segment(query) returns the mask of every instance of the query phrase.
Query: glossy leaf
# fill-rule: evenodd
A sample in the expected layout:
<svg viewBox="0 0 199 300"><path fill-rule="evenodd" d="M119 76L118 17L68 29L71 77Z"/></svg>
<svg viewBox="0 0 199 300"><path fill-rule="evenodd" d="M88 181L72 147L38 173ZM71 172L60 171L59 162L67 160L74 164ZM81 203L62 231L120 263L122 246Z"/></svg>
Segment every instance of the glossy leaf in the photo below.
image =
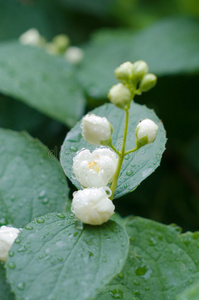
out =
<svg viewBox="0 0 199 300"><path fill-rule="evenodd" d="M49 212L58 211L62 211L68 200L68 186L59 163L47 147L46 147L37 140L33 139L26 133L19 133L12 131L1 129L0 132L0 144L1 142L0 155L0 224L11 224L17 227L22 227L31 221L34 217L42 215Z"/></svg>
<svg viewBox="0 0 199 300"><path fill-rule="evenodd" d="M129 218L126 223L125 227L130 238L130 246L129 255L125 265L122 271L98 296L95 300L110 300L114 299L137 300L152 300L156 299L161 300L174 300L179 293L183 291L193 283L199 279L199 262L198 258L199 246L199 232L181 234L179 227L173 226L167 226L153 221L140 218ZM193 300L190 298L181 298L184 300Z"/></svg>
<svg viewBox="0 0 199 300"><path fill-rule="evenodd" d="M54 213L38 218L27 225L15 242L11 250L11 254L6 264L8 277L12 288L17 297L25 299L31 296L31 300L46 299L50 300L57 299L83 300L90 299L96 296L97 292L115 276L121 269L126 259L128 251L128 237L124 229L116 223L111 221L100 226L94 226L84 225L80 222L75 220L72 214L58 214Z"/></svg>
<svg viewBox="0 0 199 300"><path fill-rule="evenodd" d="M9 284L8 283L6 279L6 273L4 267L4 266L0 261L0 299L3 300L14 300L14 295L11 293Z"/></svg>
<svg viewBox="0 0 199 300"><path fill-rule="evenodd" d="M126 150L129 150L135 147L135 129L140 120L147 118L151 119L156 122L159 127L157 138L154 143L144 146L137 151L126 156L124 160L119 179L117 188L114 197L117 198L133 190L159 166L162 154L164 152L166 140L164 127L153 111L144 106L132 102L130 110L129 127L127 138ZM74 155L83 148L87 148L93 151L96 147L90 145L84 140L81 134L80 121L67 135L61 150L61 163L65 173L77 188L80 188L80 184L73 175L72 167ZM125 118L125 114L123 110L117 108L111 104L106 104L90 112L100 116L106 117L112 125L113 129L113 136L112 134L113 145L120 150L122 143Z"/></svg>
<svg viewBox="0 0 199 300"><path fill-rule="evenodd" d="M79 86L76 81L73 68L62 58L57 57L50 55L35 47L21 45L16 42L0 44L0 92L4 94L20 100L46 114L70 126L74 125L82 114L84 107L84 99Z"/></svg>

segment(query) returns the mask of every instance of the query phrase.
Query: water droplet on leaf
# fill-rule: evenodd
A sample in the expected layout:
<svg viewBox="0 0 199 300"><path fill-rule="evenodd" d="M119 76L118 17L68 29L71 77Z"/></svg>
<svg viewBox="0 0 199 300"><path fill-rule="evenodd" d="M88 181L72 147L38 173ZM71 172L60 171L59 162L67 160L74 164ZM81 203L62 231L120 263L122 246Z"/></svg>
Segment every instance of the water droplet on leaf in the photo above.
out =
<svg viewBox="0 0 199 300"><path fill-rule="evenodd" d="M62 213L57 213L57 217L61 218L65 218L65 215Z"/></svg>
<svg viewBox="0 0 199 300"><path fill-rule="evenodd" d="M126 175L129 176L133 174L133 171L130 170L126 172Z"/></svg>
<svg viewBox="0 0 199 300"><path fill-rule="evenodd" d="M20 290L24 290L25 286L25 283L23 282L21 282L17 284L17 288Z"/></svg>
<svg viewBox="0 0 199 300"><path fill-rule="evenodd" d="M113 299L123 299L123 292L122 291L118 289L113 289L115 290L110 291L110 295L111 295Z"/></svg>
<svg viewBox="0 0 199 300"><path fill-rule="evenodd" d="M78 148L74 146L71 146L70 149L71 151L76 152L77 152Z"/></svg>
<svg viewBox="0 0 199 300"><path fill-rule="evenodd" d="M11 269L15 269L16 266L15 263L11 262L6 265Z"/></svg>
<svg viewBox="0 0 199 300"><path fill-rule="evenodd" d="M13 257L14 256L14 252L12 251L9 252L9 257Z"/></svg>
<svg viewBox="0 0 199 300"><path fill-rule="evenodd" d="M36 219L37 223L44 223L46 221L41 217L40 217Z"/></svg>
<svg viewBox="0 0 199 300"><path fill-rule="evenodd" d="M33 228L31 225L27 225L26 224L25 229L30 230L34 229Z"/></svg>
<svg viewBox="0 0 199 300"><path fill-rule="evenodd" d="M39 199L43 199L46 195L46 190L42 190L39 195L38 197Z"/></svg>

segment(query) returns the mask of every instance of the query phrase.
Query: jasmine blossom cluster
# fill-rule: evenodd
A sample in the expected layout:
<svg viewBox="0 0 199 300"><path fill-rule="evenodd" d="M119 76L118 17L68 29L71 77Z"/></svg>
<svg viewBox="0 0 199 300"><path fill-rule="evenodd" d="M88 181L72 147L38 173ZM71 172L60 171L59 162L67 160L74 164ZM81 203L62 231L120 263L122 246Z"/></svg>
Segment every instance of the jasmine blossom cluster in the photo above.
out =
<svg viewBox="0 0 199 300"><path fill-rule="evenodd" d="M83 117L81 124L81 132L84 139L90 144L100 147L91 152L87 149L80 150L73 159L73 173L83 189L74 193L73 197L71 210L78 219L84 223L95 225L100 225L108 220L113 215L115 207L111 201L115 192L123 161L125 156L138 150L142 147L147 144L153 143L156 139L158 127L151 119L145 119L138 124L135 130L136 142L136 146L127 152L125 148L128 128L130 104L135 95L139 95L142 92L150 89L156 84L156 75L148 73L148 65L143 61L138 61L133 64L130 62L126 62L119 66L115 71L116 78L121 82L112 87L109 92L108 97L111 103L124 110L126 115L123 140L121 149L116 149L112 143L112 135L113 131L112 126L106 118L92 114L88 114ZM101 147L105 145L107 147Z"/></svg>
<svg viewBox="0 0 199 300"><path fill-rule="evenodd" d="M60 34L56 36L49 42L47 42L45 38L41 35L37 29L33 28L31 28L20 36L19 39L20 43L26 45L38 47L42 47L46 52L52 55L63 55L66 60L72 64L76 64L75 65L79 64L82 60L84 55L83 50L78 47L70 46L70 40L68 36L64 34Z"/></svg>

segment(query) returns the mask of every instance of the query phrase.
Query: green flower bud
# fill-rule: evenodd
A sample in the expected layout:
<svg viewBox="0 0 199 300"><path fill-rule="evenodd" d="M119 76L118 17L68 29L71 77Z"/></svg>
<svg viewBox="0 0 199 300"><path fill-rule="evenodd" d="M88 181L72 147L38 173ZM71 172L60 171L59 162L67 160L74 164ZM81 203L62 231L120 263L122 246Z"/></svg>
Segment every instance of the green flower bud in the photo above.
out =
<svg viewBox="0 0 199 300"><path fill-rule="evenodd" d="M52 41L52 42L56 49L57 53L64 53L68 47L70 43L70 41L68 37L69 36L63 35L65 34L62 34L55 36Z"/></svg>
<svg viewBox="0 0 199 300"><path fill-rule="evenodd" d="M157 77L153 74L151 73L147 73L149 74L146 74L143 78L140 83L139 89L141 92L145 92L149 90L155 86L157 81Z"/></svg>
<svg viewBox="0 0 199 300"><path fill-rule="evenodd" d="M131 99L131 93L127 86L121 83L119 83L113 86L112 87L109 92L108 97L111 102L118 107L122 109L125 109L125 107L129 102Z"/></svg>
<svg viewBox="0 0 199 300"><path fill-rule="evenodd" d="M142 79L144 75L148 73L148 66L146 62L141 60L137 61L133 64L133 72L132 79L134 79L138 81Z"/></svg>
<svg viewBox="0 0 199 300"><path fill-rule="evenodd" d="M152 120L148 119L145 119L138 124L135 131L137 148L139 148L147 144L149 144L155 141L157 134L158 127Z"/></svg>
<svg viewBox="0 0 199 300"><path fill-rule="evenodd" d="M116 68L114 72L117 79L123 83L127 82L131 77L133 72L133 64L130 62L128 61L122 64L117 68Z"/></svg>

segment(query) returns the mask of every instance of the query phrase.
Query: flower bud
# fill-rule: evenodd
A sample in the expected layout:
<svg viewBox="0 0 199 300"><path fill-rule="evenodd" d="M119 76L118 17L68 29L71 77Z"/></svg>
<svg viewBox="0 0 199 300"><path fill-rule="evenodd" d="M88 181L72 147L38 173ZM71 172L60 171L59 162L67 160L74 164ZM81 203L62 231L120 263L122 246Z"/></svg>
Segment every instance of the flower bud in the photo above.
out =
<svg viewBox="0 0 199 300"><path fill-rule="evenodd" d="M117 68L116 68L114 72L117 79L122 82L124 83L127 82L132 75L133 69L133 64L130 62L128 61L122 64Z"/></svg>
<svg viewBox="0 0 199 300"><path fill-rule="evenodd" d="M108 148L101 148L93 151L92 153L87 149L80 151L73 159L73 172L77 179L83 187L101 187L105 186L112 181L114 174L116 170L118 158L114 152Z"/></svg>
<svg viewBox="0 0 199 300"><path fill-rule="evenodd" d="M67 35L61 34L56 36L55 36L52 41L52 42L56 49L57 53L64 53L68 47L70 43L70 41Z"/></svg>
<svg viewBox="0 0 199 300"><path fill-rule="evenodd" d="M65 53L65 56L66 60L73 64L78 64L82 61L84 54L82 50L82 49L73 46L69 47Z"/></svg>
<svg viewBox="0 0 199 300"><path fill-rule="evenodd" d="M136 79L138 81L142 79L144 75L148 72L148 66L146 62L145 61L139 60L140 61L136 61L133 65L133 78L131 79Z"/></svg>
<svg viewBox="0 0 199 300"><path fill-rule="evenodd" d="M114 212L115 207L111 200L109 199L107 193L106 194L106 189L108 189L109 193L109 197L110 197L111 193L110 189L108 188L109 187L105 188L100 187L102 188L89 188L77 191L73 195L71 210L78 219L84 223L92 225L100 225L103 223L107 222L113 214Z"/></svg>
<svg viewBox="0 0 199 300"><path fill-rule="evenodd" d="M93 145L97 145L104 144L102 145L108 144L111 138L112 128L108 120L104 117L100 117L93 114L89 115L88 113L83 119L81 125L83 138L89 143Z"/></svg>
<svg viewBox="0 0 199 300"><path fill-rule="evenodd" d="M45 44L45 40L39 33L37 29L33 28L31 29L30 29L24 33L19 37L20 42L25 45L38 46L43 46Z"/></svg>
<svg viewBox="0 0 199 300"><path fill-rule="evenodd" d="M18 235L20 231L19 229L12 227L7 226L4 226L0 227L0 260L6 262L8 257L8 253L11 247Z"/></svg>
<svg viewBox="0 0 199 300"><path fill-rule="evenodd" d="M156 139L158 127L152 120L148 119L144 119L143 121L139 122L139 123L136 128L135 132L136 138L137 147L139 148L147 144L153 143L155 139Z"/></svg>
<svg viewBox="0 0 199 300"><path fill-rule="evenodd" d="M143 78L140 83L139 89L141 92L145 92L149 90L155 86L157 81L157 77L153 74L151 73L147 73L149 74L146 74Z"/></svg>
<svg viewBox="0 0 199 300"><path fill-rule="evenodd" d="M129 102L131 99L131 93L127 86L121 83L119 83L115 85L110 89L108 96L109 100L115 105L122 109L125 109L125 107Z"/></svg>

